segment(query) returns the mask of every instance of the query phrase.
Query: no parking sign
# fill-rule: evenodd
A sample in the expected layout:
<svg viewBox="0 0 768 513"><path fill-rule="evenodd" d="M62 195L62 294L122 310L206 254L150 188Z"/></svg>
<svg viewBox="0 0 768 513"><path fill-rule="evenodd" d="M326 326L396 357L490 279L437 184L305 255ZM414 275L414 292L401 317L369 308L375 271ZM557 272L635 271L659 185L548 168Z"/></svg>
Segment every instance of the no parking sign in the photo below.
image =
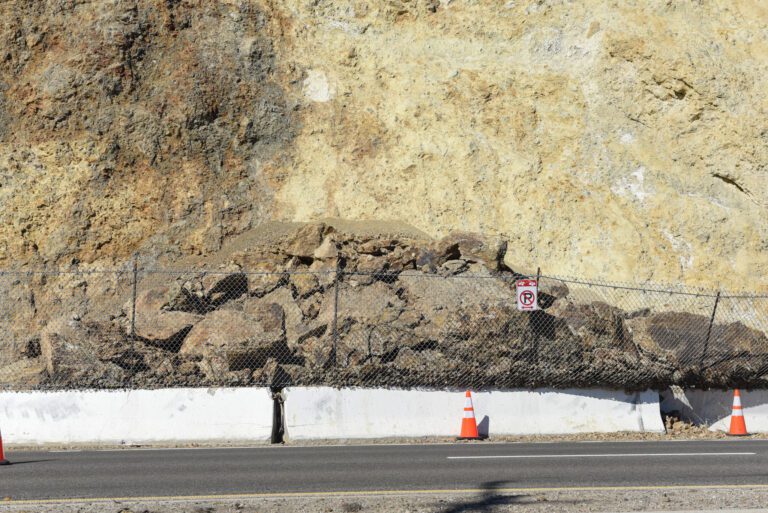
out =
<svg viewBox="0 0 768 513"><path fill-rule="evenodd" d="M536 280L530 279L524 279L516 281L516 288L517 308L521 311L529 311L538 310L538 285Z"/></svg>

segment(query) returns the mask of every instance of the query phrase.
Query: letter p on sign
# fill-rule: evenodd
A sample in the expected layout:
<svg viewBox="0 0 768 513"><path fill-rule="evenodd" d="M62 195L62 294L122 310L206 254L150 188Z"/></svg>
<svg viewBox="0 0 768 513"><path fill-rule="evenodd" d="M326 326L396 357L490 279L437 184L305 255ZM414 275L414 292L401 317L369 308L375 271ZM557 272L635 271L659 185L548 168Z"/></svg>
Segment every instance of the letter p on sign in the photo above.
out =
<svg viewBox="0 0 768 513"><path fill-rule="evenodd" d="M538 285L536 280L526 279L516 281L516 290L517 308L521 311L529 311L538 310Z"/></svg>

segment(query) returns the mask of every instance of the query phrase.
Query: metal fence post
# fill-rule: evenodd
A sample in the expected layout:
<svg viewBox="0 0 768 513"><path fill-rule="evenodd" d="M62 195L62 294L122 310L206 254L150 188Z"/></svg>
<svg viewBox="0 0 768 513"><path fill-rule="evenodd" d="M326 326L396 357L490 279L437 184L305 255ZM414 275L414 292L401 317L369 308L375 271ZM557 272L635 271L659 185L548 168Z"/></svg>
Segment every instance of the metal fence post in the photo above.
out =
<svg viewBox="0 0 768 513"><path fill-rule="evenodd" d="M534 327L534 336L531 359L530 360L534 365L538 360L539 356L540 336L539 332ZM529 326L532 327L538 322L540 322L538 312L532 310L529 314ZM537 267L536 280L536 284L537 296L540 289L541 267Z"/></svg>
<svg viewBox="0 0 768 513"><path fill-rule="evenodd" d="M703 366L704 361L708 351L708 347L715 318L720 298L721 293L722 292L718 291L715 300L713 310L711 316L707 333L704 345L700 362L700 366Z"/></svg>
<svg viewBox="0 0 768 513"><path fill-rule="evenodd" d="M138 260L136 255L134 255L132 268L133 272L132 285L132 299L131 306L132 304L131 321L131 338L135 338L136 335L135 330L136 306L137 294L138 264Z"/></svg>

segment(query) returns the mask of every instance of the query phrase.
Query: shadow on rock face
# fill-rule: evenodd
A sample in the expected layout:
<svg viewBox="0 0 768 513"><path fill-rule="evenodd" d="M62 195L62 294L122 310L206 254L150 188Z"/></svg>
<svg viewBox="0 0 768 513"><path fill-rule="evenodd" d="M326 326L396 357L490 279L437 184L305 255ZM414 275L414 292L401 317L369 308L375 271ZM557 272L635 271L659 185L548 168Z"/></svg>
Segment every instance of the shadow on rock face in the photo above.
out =
<svg viewBox="0 0 768 513"><path fill-rule="evenodd" d="M194 4L153 0L113 2L94 1L48 4L7 2L0 9L0 16L21 30L36 33L25 39L0 28L0 42L5 58L0 65L0 142L16 141L11 151L20 168L12 180L3 184L4 190L30 192L30 173L40 164L36 141L58 145L53 162L45 172L59 175L59 187L51 189L41 213L62 223L59 236L49 238L42 255L52 262L75 254L85 262L105 253L101 248L109 231L109 255L129 254L150 235L160 242L167 230L175 241L202 227L217 233L196 243L216 250L222 238L259 220L271 203L272 188L267 185L260 166L288 150L297 132L298 121L276 74L279 68L271 17L249 3L206 2ZM76 178L59 170L77 161L88 161L89 176ZM15 259L34 258L34 252L20 246Z"/></svg>

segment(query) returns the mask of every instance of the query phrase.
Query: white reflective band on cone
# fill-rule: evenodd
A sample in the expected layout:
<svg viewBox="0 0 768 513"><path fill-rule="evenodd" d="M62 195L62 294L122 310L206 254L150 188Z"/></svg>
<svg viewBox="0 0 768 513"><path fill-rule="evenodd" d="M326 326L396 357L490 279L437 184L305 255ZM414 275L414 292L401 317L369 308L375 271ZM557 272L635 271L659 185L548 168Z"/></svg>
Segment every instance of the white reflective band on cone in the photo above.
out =
<svg viewBox="0 0 768 513"><path fill-rule="evenodd" d="M474 412L472 411L466 411L465 409L464 414L464 418L474 418Z"/></svg>
<svg viewBox="0 0 768 513"><path fill-rule="evenodd" d="M733 406L741 406L741 400L739 396L735 396L734 399Z"/></svg>
<svg viewBox="0 0 768 513"><path fill-rule="evenodd" d="M740 409L734 409L732 413L732 416L743 416L743 411Z"/></svg>

